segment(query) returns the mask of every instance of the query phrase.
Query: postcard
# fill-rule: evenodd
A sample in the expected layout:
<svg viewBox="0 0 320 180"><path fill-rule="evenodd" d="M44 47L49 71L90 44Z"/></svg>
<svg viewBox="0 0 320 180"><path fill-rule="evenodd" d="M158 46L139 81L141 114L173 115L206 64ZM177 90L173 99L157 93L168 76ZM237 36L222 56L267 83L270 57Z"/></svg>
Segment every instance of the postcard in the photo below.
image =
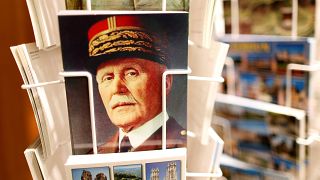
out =
<svg viewBox="0 0 320 180"><path fill-rule="evenodd" d="M92 77L95 123L95 127L90 119L88 91L88 79L84 77L66 77L65 80L69 114L70 129L72 142L73 154L82 154L93 153L96 147L98 153L107 153L150 150L162 149L162 125L165 118L167 126L167 148L186 147L186 123L187 75L168 75L166 79L167 114L162 113L162 74L169 69L187 69L188 14L184 12L128 12L110 14L110 12L93 13L88 11L73 12L60 12L59 21L64 71L89 72ZM90 126L94 126L94 132Z"/></svg>
<svg viewBox="0 0 320 180"><path fill-rule="evenodd" d="M275 35L290 36L292 32L292 24L295 23L293 17L292 13L294 8L292 1L280 1L276 0L264 1L260 1L241 0L239 3L239 7L237 10L239 14L238 20L239 22L239 34L252 34L271 35ZM297 4L298 8L297 19L298 22L296 31L298 36L309 37L314 36L314 27L313 23L315 20L315 1L298 1ZM223 7L225 23L225 32L230 34L232 30L232 16L235 17L235 13L231 7L232 1L228 0L223 2Z"/></svg>
<svg viewBox="0 0 320 180"><path fill-rule="evenodd" d="M221 165L221 169L223 173L223 176L230 180L241 179L249 180L250 179L277 179L290 180L297 179L295 175L286 172L273 170L274 169L260 167L246 162L230 156L225 154L224 153L221 157L222 160ZM305 178L300 178L303 179Z"/></svg>
<svg viewBox="0 0 320 180"><path fill-rule="evenodd" d="M194 81L190 80L188 83L188 106L189 111L187 112L188 116L188 132L191 132L197 136L195 137L188 136L187 140L188 142L188 171L195 172L209 173L215 171L219 168L219 158L222 152L223 145L223 141L215 134L210 126L212 120L212 116L214 104L214 99L217 92L218 83L214 83L206 81ZM195 45L189 45L189 66L192 71L191 76L196 76L200 77L213 78L220 77L224 62L228 49L228 45L222 43L211 41L211 48L205 48Z"/></svg>
<svg viewBox="0 0 320 180"><path fill-rule="evenodd" d="M142 180L142 165L140 164L132 164L134 165L129 164L131 165L114 166L113 169L113 174L114 180L130 179L141 180Z"/></svg>
<svg viewBox="0 0 320 180"><path fill-rule="evenodd" d="M289 64L300 64L307 65L312 63L311 56L313 44L309 38L299 38L295 40L286 37L264 36L244 35L237 38L232 38L231 36L227 36L221 39L224 42L230 44L230 49L227 55L233 60L234 68L233 73L235 74L233 78L230 78L230 72L226 68L223 74L226 80L222 88L222 92L227 92L231 85L234 86L236 95L248 98L260 100L281 105L285 105L288 100L286 91L287 85L287 70ZM309 87L309 75L306 71L292 71L291 85L291 103L292 107L305 110L308 108Z"/></svg>
<svg viewBox="0 0 320 180"><path fill-rule="evenodd" d="M125 179L134 179L138 180L147 179L167 179L186 180L186 148L176 148L174 149L147 151L120 153L99 154L85 155L71 155L66 162L65 165L66 174L68 179L81 179L78 177L84 176L94 178L99 176L108 180L112 179L116 180Z"/></svg>
<svg viewBox="0 0 320 180"><path fill-rule="evenodd" d="M92 0L88 2L87 0L65 0L66 2L66 9L69 10L86 10L89 2L91 3L91 9L94 10L140 10L147 11L145 10L152 11L161 11L162 9L162 1L160 0ZM166 2L166 9L170 11L187 11L189 7L189 0L171 0Z"/></svg>
<svg viewBox="0 0 320 180"><path fill-rule="evenodd" d="M110 180L110 171L109 167L97 167L93 168L86 168L72 169L72 177L74 180L79 179L97 179Z"/></svg>
<svg viewBox="0 0 320 180"><path fill-rule="evenodd" d="M305 147L296 143L296 139L299 137L304 137L306 134L306 112L302 110L277 105L249 99L230 95L218 94L216 100L214 122L216 119L220 122L218 128L221 134L221 126L223 130L222 136L226 145L224 151L227 154L241 161L264 168L290 173L293 175L302 175L306 172L304 172L306 152Z"/></svg>
<svg viewBox="0 0 320 180"><path fill-rule="evenodd" d="M181 180L181 161L177 160L178 161L169 161L163 162L147 163L146 166L146 179L172 179Z"/></svg>

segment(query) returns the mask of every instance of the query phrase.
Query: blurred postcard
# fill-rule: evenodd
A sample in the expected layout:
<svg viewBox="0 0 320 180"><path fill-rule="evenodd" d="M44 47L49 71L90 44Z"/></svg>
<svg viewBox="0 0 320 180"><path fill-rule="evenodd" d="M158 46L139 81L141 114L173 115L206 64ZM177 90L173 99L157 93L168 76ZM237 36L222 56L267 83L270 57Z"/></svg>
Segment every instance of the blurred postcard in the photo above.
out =
<svg viewBox="0 0 320 180"><path fill-rule="evenodd" d="M295 174L302 173L305 165L306 152L305 147L296 143L296 138L301 137L305 137L306 133L306 115L305 111L277 105L253 100L229 95L219 94L216 99L215 110L215 119L219 119L219 125L224 127L222 137L225 142L225 147L224 152L229 155L245 162L261 167Z"/></svg>

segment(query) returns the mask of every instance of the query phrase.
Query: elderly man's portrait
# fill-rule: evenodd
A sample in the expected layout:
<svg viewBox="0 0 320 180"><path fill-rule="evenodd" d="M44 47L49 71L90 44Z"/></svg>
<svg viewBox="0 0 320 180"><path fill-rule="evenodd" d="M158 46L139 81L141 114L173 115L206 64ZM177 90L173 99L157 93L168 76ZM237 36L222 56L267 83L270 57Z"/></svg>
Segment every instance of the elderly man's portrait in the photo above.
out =
<svg viewBox="0 0 320 180"><path fill-rule="evenodd" d="M115 153L136 151L157 150L162 149L162 126L166 120L166 148L173 148L186 147L186 113L187 75L166 75L165 86L167 101L167 112L162 112L162 76L165 71L170 69L187 69L187 53L188 19L187 13L164 13L162 14L137 14L115 15L95 15L65 16L59 17L62 53L65 71L88 71L92 74L95 117L95 127L98 153ZM73 154L83 154L92 153L93 146L88 97L88 83L86 78L66 78L66 87L72 147Z"/></svg>

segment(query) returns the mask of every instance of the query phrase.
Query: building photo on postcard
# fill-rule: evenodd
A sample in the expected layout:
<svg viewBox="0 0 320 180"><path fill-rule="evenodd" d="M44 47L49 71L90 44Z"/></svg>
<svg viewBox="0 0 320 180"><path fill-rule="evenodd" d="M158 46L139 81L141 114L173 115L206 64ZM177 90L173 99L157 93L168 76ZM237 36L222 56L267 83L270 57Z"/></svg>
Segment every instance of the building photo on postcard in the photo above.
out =
<svg viewBox="0 0 320 180"><path fill-rule="evenodd" d="M181 178L181 161L179 160L175 161L168 161L162 162L146 163L146 179L155 180L163 179L168 180L180 180Z"/></svg>
<svg viewBox="0 0 320 180"><path fill-rule="evenodd" d="M72 177L74 180L85 179L93 179L106 180L110 180L110 168L108 167L95 167L93 168L86 168L72 169Z"/></svg>
<svg viewBox="0 0 320 180"><path fill-rule="evenodd" d="M113 168L114 176L114 180L130 179L137 180L142 180L142 165L140 164L132 164L134 165L130 165L114 166Z"/></svg>

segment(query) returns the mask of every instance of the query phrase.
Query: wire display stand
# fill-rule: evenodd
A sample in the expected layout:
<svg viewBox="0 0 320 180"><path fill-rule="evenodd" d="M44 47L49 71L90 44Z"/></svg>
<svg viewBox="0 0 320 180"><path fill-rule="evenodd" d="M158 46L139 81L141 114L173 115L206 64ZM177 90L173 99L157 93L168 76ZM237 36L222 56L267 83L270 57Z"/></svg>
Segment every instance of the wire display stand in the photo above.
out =
<svg viewBox="0 0 320 180"><path fill-rule="evenodd" d="M81 155L89 158L98 155L97 135L96 126L96 122L93 91L93 77L89 72L85 71L71 71L69 72L61 72L58 74L65 78L71 78L86 77L88 84L88 88L89 106L91 127L92 139L92 147L93 155ZM189 68L187 69L169 69L164 72L162 76L162 113L167 115L167 102L166 83L166 79L168 75L186 75L191 73L191 69ZM186 168L185 172L185 176L181 178L186 180L186 177L213 178L222 176L222 171L219 169L215 169L214 173L202 172L188 172ZM55 80L55 81L36 83L38 84L25 84L20 87L23 89L28 89L42 87L57 84L65 83L65 80ZM220 83L225 80L221 77L208 77L192 76L188 75L188 80L197 81L204 81L209 83L216 82ZM162 150L166 152L166 139L167 135L166 128L166 116L163 116L162 135ZM210 128L208 135L208 139L217 140L214 138L217 138L214 134L210 133L214 129ZM92 9L91 4L91 0L87 0L86 5L86 9L91 12ZM167 0L162 0L162 11L166 11ZM187 130L187 136L194 137L201 136ZM65 162L57 162L57 166L64 165ZM128 157L129 154L123 152L123 157ZM220 156L222 152L214 154L216 156ZM215 168L220 165L214 165ZM121 152L117 156L121 156ZM59 172L63 174L65 172Z"/></svg>
<svg viewBox="0 0 320 180"><path fill-rule="evenodd" d="M316 160L318 158L310 158L318 155L319 144L315 142L320 141L320 133L318 127L318 122L319 118L316 114L317 111L314 103L320 103L315 98L316 91L316 87L315 87L317 76L314 76L319 73L320 68L320 64L315 64L308 65L294 64L288 64L286 72L286 85L287 83L286 92L286 106L292 107L292 95L291 91L292 85L292 71L298 71L307 72L310 74L309 83L309 92L308 112L308 125L306 128L307 135L303 137L298 137L296 140L297 143L303 146L309 146L308 160L308 164L307 171L308 179L315 179L319 178L318 167L320 162Z"/></svg>
<svg viewBox="0 0 320 180"><path fill-rule="evenodd" d="M313 72L320 71L320 64L310 65L306 65L298 64L290 63L292 64L288 64L286 72L286 106L291 107L292 105L292 94L291 90L292 86L292 71L300 71L312 73ZM305 145L310 145L315 141L319 141L320 139L319 132L316 132L310 128L310 124L308 128L307 126L307 133L310 135L307 137L298 137L296 141L297 141L298 144ZM315 117L310 117L313 118Z"/></svg>
<svg viewBox="0 0 320 180"><path fill-rule="evenodd" d="M90 118L92 134L92 140L93 144L92 148L93 150L93 154L97 154L97 146L95 120L94 108L93 87L93 80L92 76L89 72L85 71L73 71L71 72L60 72L59 75L70 78L84 77L87 78L88 84L89 102L90 114ZM166 79L168 75L177 75L190 74L192 70L190 68L186 69L170 69L165 71L162 76L162 110L165 114L167 111L167 105L166 98L167 100L166 85ZM186 170L185 177L181 177L184 179L187 177L197 177L201 178L206 177L208 178L221 177L223 172L219 169L212 173L202 172L187 172ZM38 84L24 84L20 87L23 89L26 89L42 87L57 84L64 83L64 80L55 80L55 81L36 83ZM220 83L225 80L221 77L208 77L192 76L188 76L188 80L199 81L216 82ZM162 150L166 150L166 120L164 115L163 120L163 125L162 132L163 134L162 139ZM198 136L192 132L187 131L187 136L196 137L194 136ZM210 139L211 137L214 141L215 136L210 136L209 132ZM62 165L65 163L61 161ZM84 155L87 156L92 156L90 155ZM65 172L60 172L63 173Z"/></svg>

